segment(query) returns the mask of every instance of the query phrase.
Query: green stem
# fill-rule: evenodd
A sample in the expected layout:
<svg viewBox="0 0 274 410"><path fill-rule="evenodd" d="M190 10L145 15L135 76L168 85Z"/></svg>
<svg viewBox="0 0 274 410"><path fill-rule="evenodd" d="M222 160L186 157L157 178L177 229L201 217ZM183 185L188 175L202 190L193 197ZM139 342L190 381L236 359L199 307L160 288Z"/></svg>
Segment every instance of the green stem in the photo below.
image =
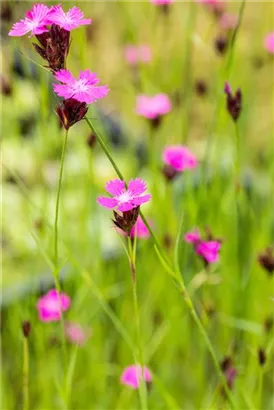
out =
<svg viewBox="0 0 274 410"><path fill-rule="evenodd" d="M23 410L28 410L29 408L29 356L28 345L28 341L27 337L24 337L23 342Z"/></svg>
<svg viewBox="0 0 274 410"><path fill-rule="evenodd" d="M142 376L140 382L140 387L139 389L141 405L142 409L147 410L147 392L145 380L144 375L144 358L141 338L140 321L139 308L137 294L136 270L135 255L136 246L132 246L131 238L128 236L128 249L130 260L129 259L132 276L132 281L131 279L133 295L134 310L136 326L136 335L137 341L138 355L137 359L138 361L137 365L141 364L140 365L142 370ZM133 240L136 242L136 235Z"/></svg>
<svg viewBox="0 0 274 410"><path fill-rule="evenodd" d="M156 237L152 231L148 223L140 211L140 216L141 216L151 235L156 247L162 260L166 265L168 273L175 279L177 284L181 290L191 315L200 331L203 338L214 363L217 373L227 395L230 404L232 409L236 408L227 384L225 377L222 372L214 351L213 347L204 328L202 323L199 318L197 314L191 299L185 287L183 279L179 270L175 270L175 271L171 273L172 265L169 260L159 243ZM95 128L90 122L87 118L85 118L87 123L97 138L102 148L106 154L113 166L117 174L121 180L125 180L113 159L111 154L108 150L101 137Z"/></svg>

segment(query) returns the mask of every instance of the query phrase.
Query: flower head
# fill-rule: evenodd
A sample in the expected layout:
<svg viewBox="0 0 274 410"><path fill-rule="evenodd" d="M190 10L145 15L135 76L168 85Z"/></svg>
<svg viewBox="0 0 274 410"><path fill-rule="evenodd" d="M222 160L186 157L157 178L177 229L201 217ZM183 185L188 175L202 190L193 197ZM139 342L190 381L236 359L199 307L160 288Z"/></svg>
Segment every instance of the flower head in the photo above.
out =
<svg viewBox="0 0 274 410"><path fill-rule="evenodd" d="M232 90L228 82L225 83L224 91L227 96L227 110L232 118L235 122L237 121L241 113L242 109L242 94L240 89L237 89L234 95L232 94Z"/></svg>
<svg viewBox="0 0 274 410"><path fill-rule="evenodd" d="M53 24L55 24L59 26L68 31L70 31L74 29L79 27L79 26L91 24L92 20L90 19L85 19L84 16L83 12L77 7L72 7L67 13L63 10L61 5L59 5L51 7L49 17L49 21Z"/></svg>
<svg viewBox="0 0 274 410"><path fill-rule="evenodd" d="M136 110L137 114L149 119L154 120L170 112L172 107L171 102L169 98L166 94L161 93L154 96L140 95L137 97Z"/></svg>
<svg viewBox="0 0 274 410"><path fill-rule="evenodd" d="M200 241L201 237L200 233L198 229L193 230L185 234L184 238L186 242L195 244L196 243L199 241Z"/></svg>
<svg viewBox="0 0 274 410"><path fill-rule="evenodd" d="M62 69L54 75L56 79L63 84L53 84L53 88L55 93L59 96L63 97L66 99L73 98L78 101L90 104L101 98L105 97L109 91L108 86L97 86L100 80L97 78L96 73L92 73L89 69L82 71L80 71L79 79L74 78L68 70Z"/></svg>
<svg viewBox="0 0 274 410"><path fill-rule="evenodd" d="M226 30L230 30L235 29L238 23L238 16L234 14L230 13L223 13L220 18L219 20L219 24L222 29Z"/></svg>
<svg viewBox="0 0 274 410"><path fill-rule="evenodd" d="M131 65L135 66L139 63L147 63L151 61L151 50L149 46L145 45L136 46L132 45L129 45L125 47L124 52L125 58L127 62Z"/></svg>
<svg viewBox="0 0 274 410"><path fill-rule="evenodd" d="M35 4L31 10L26 13L26 17L18 22L14 23L13 28L8 32L9 36L22 36L30 32L30 36L34 35L38 35L48 31L46 25L50 24L48 18L50 10L46 5L42 4Z"/></svg>
<svg viewBox="0 0 274 410"><path fill-rule="evenodd" d="M65 322L65 334L68 340L73 343L80 346L84 345L90 335L90 332L85 331L82 326L76 323L69 322Z"/></svg>
<svg viewBox="0 0 274 410"><path fill-rule="evenodd" d="M267 51L271 54L274 54L274 32L270 32L264 39L264 46Z"/></svg>
<svg viewBox="0 0 274 410"><path fill-rule="evenodd" d="M129 180L128 188L126 189L125 185L125 181L117 179L109 181L106 185L105 188L108 193L112 195L112 198L99 196L97 199L97 202L104 207L110 209L115 209L122 212L129 211L152 199L150 194L143 195L147 188L146 183L139 178Z"/></svg>
<svg viewBox="0 0 274 410"><path fill-rule="evenodd" d="M220 242L214 241L200 241L195 243L195 249L196 253L202 257L206 263L214 263L218 261L219 259L219 253L221 246Z"/></svg>
<svg viewBox="0 0 274 410"><path fill-rule="evenodd" d="M141 381L143 377L145 381L146 382L150 383L152 380L152 376L150 370L146 367L142 368L140 365L132 365L126 368L125 368L121 376L120 381L121 383L130 387L134 389L139 389L140 379Z"/></svg>
<svg viewBox="0 0 274 410"><path fill-rule="evenodd" d="M173 0L150 0L150 2L154 4L159 6L164 5L168 5L173 3L175 1Z"/></svg>
<svg viewBox="0 0 274 410"><path fill-rule="evenodd" d="M192 169L196 167L198 164L196 157L192 154L188 148L182 145L176 145L172 146L168 146L164 149L163 154L163 160L166 165L170 166L175 170L178 172L181 172L188 169Z"/></svg>
<svg viewBox="0 0 274 410"><path fill-rule="evenodd" d="M37 304L37 308L39 315L39 319L44 322L56 321L60 320L63 312L69 309L71 303L70 299L66 294L62 293L59 295L55 289L52 289L45 295L39 299Z"/></svg>

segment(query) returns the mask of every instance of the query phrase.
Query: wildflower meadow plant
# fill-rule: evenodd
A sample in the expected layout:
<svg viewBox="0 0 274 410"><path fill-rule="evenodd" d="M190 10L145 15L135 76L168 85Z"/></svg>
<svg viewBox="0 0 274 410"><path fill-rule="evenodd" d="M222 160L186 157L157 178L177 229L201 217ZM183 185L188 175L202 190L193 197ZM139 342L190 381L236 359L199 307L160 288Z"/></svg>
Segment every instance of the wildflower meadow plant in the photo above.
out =
<svg viewBox="0 0 274 410"><path fill-rule="evenodd" d="M34 4L21 20L12 25L13 14L4 22L11 28L7 40L19 44L15 37L28 36L30 46L44 61L43 69L31 58L18 69L16 47L6 47L14 71L2 80L3 110L9 122L6 152L14 163L11 151L20 148L20 160L14 168L4 164L5 195L13 195L7 199L8 224L3 231L3 252L17 278L17 269L31 272L31 291L19 301L10 303L10 290L3 299L3 338L9 354L3 358L4 385L11 381L9 388L4 390L3 408L51 408L84 408L90 407L121 409L183 408L268 408L271 394L267 379L273 354L271 311L274 296L269 291L274 269L271 232L272 210L269 200L271 152L267 151L253 167L249 154L255 145L248 140L249 134L269 128L254 113L263 81L265 102L270 73L255 81L251 70L246 69L251 60L244 44L253 44L252 52L264 53L266 71L272 63L272 34L266 23L259 32L270 35L253 42L253 34L242 23L245 12L245 0L236 5L220 0L194 0L188 3L171 0L149 0L135 9L130 3L107 5L88 3L66 5ZM22 118L34 112L33 138L25 138L22 151L18 134ZM9 225L20 227L20 235L15 242ZM226 79L235 82L236 77L239 88L234 92ZM37 279L35 271L44 272L47 265L49 272ZM203 230L187 227L203 225L212 227ZM198 358L196 365L192 367L191 354ZM57 166L59 170L56 179L51 177ZM22 354L14 354L22 342ZM16 14L26 6L23 2L16 10ZM211 50L208 44L214 45L218 55ZM260 269L264 269L268 275L260 275ZM101 195L104 180L106 193ZM19 53L22 62L26 53ZM24 72L20 79L15 72ZM211 233L220 232L220 239Z"/></svg>

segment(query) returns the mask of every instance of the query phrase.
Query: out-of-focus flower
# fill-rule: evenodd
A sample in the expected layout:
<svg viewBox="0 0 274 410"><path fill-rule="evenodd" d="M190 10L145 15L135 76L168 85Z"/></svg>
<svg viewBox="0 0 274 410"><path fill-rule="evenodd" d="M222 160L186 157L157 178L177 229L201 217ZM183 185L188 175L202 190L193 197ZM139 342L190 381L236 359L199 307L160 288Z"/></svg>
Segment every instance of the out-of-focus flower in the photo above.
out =
<svg viewBox="0 0 274 410"><path fill-rule="evenodd" d="M235 379L237 375L237 371L233 364L233 361L231 357L225 357L221 363L220 365L223 372L225 376L229 389L232 389L234 384ZM224 389L223 392L224 396L225 394Z"/></svg>
<svg viewBox="0 0 274 410"><path fill-rule="evenodd" d="M264 47L270 54L274 54L274 32L270 32L264 39Z"/></svg>
<svg viewBox="0 0 274 410"><path fill-rule="evenodd" d="M197 254L201 256L207 263L214 263L218 261L219 259L219 253L221 246L220 242L214 241L199 241L195 246L195 250Z"/></svg>
<svg viewBox="0 0 274 410"><path fill-rule="evenodd" d="M268 275L272 275L274 271L274 247L267 247L264 251L259 254L258 259L259 262L262 267L263 268L270 274Z"/></svg>
<svg viewBox="0 0 274 410"><path fill-rule="evenodd" d="M73 343L80 346L83 346L91 335L91 332L86 330L80 325L76 323L69 322L65 322L65 334L68 340Z"/></svg>
<svg viewBox="0 0 274 410"><path fill-rule="evenodd" d="M215 49L219 55L224 55L227 49L228 43L228 39L227 37L223 35L219 35L215 40L214 43Z"/></svg>
<svg viewBox="0 0 274 410"><path fill-rule="evenodd" d="M74 78L68 70L63 69L54 74L54 77L63 84L53 84L53 88L55 93L59 96L63 97L66 99L73 98L78 101L90 104L104 97L108 94L109 90L107 86L97 86L100 80L97 77L96 73L92 73L89 69L82 71L80 71L79 79Z"/></svg>
<svg viewBox="0 0 274 410"><path fill-rule="evenodd" d="M203 80L197 80L195 84L195 88L196 92L199 96L203 96L207 94L208 90L208 87L205 81Z"/></svg>
<svg viewBox="0 0 274 410"><path fill-rule="evenodd" d="M136 107L136 112L137 114L146 118L152 121L152 123L156 128L160 123L161 117L166 114L170 112L172 108L171 102L169 98L166 94L161 93L154 96L141 95L137 96Z"/></svg>
<svg viewBox="0 0 274 410"><path fill-rule="evenodd" d="M126 368L125 368L121 376L120 381L121 383L130 387L134 389L138 389L140 385L140 381L141 381L143 377L145 382L150 383L152 382L152 376L150 370L146 367L143 368L139 365L132 365Z"/></svg>
<svg viewBox="0 0 274 410"><path fill-rule="evenodd" d="M184 238L186 242L193 244L194 249L197 255L199 255L203 260L206 266L209 264L217 262L219 259L219 254L221 247L221 240L215 239L210 233L205 239L201 237L200 231L196 228L196 229L185 234Z"/></svg>
<svg viewBox="0 0 274 410"><path fill-rule="evenodd" d="M169 166L173 168L178 172L183 172L183 171L195 168L198 164L198 162L196 158L191 152L188 148L182 145L174 145L172 146L168 146L164 149L162 158L164 163Z"/></svg>
<svg viewBox="0 0 274 410"><path fill-rule="evenodd" d="M184 238L186 242L194 244L200 241L201 237L200 233L198 229L193 230L185 234Z"/></svg>
<svg viewBox="0 0 274 410"><path fill-rule="evenodd" d="M129 45L124 48L124 53L126 61L131 65L135 66L139 63L149 63L151 60L152 56L150 47L147 45L141 45L137 46L131 45Z"/></svg>
<svg viewBox="0 0 274 410"><path fill-rule="evenodd" d="M22 328L23 334L25 338L29 338L28 337L31 331L31 325L30 321L23 321L22 324Z"/></svg>
<svg viewBox="0 0 274 410"><path fill-rule="evenodd" d="M34 35L38 35L48 31L47 27L46 27L49 23L48 17L50 10L46 5L42 4L35 4L32 9L26 12L25 18L20 20L20 21L15 23L9 33L10 36L22 36L30 32L30 36Z"/></svg>
<svg viewBox="0 0 274 410"><path fill-rule="evenodd" d="M92 20L90 19L85 19L84 16L83 12L77 7L72 7L67 13L63 10L61 5L56 5L58 6L52 6L50 10L50 13L48 17L50 23L55 24L59 26L68 31L70 31L83 25L87 25L91 24Z"/></svg>
<svg viewBox="0 0 274 410"><path fill-rule="evenodd" d="M205 5L216 17L220 17L223 14L224 10L224 1L222 0L196 0L197 3L200 3Z"/></svg>
<svg viewBox="0 0 274 410"><path fill-rule="evenodd" d="M56 108L56 112L59 117L61 122L66 130L67 130L73 125L83 119L86 114L88 110L86 103L82 102L80 102L72 98L71 98L61 102Z"/></svg>
<svg viewBox="0 0 274 410"><path fill-rule="evenodd" d="M223 13L220 18L219 20L219 24L222 29L226 30L230 30L235 29L238 23L238 16L234 14L230 13Z"/></svg>
<svg viewBox="0 0 274 410"><path fill-rule="evenodd" d="M227 110L232 118L235 122L237 121L241 113L242 109L242 94L240 89L237 89L235 94L233 96L231 88L228 82L225 83L224 91L227 96Z"/></svg>
<svg viewBox="0 0 274 410"><path fill-rule="evenodd" d="M35 36L41 45L33 43L33 45L36 51L42 58L48 62L48 67L54 72L58 71L65 68L65 64L67 56L69 51L70 41L70 33L57 25L53 24L49 31Z"/></svg>
<svg viewBox="0 0 274 410"><path fill-rule="evenodd" d="M45 295L39 299L37 304L37 308L39 315L39 319L44 322L57 321L61 320L62 313L68 310L70 306L71 302L69 297L64 292L59 295L56 289L52 289Z"/></svg>
<svg viewBox="0 0 274 410"><path fill-rule="evenodd" d="M97 202L104 207L111 209L115 208L119 211L124 212L129 211L152 199L150 194L144 195L145 190L146 192L147 187L145 182L139 178L129 180L128 188L126 189L124 181L118 179L112 180L107 183L105 187L106 191L113 196L112 198L99 196L97 199Z"/></svg>
<svg viewBox="0 0 274 410"><path fill-rule="evenodd" d="M136 236L138 238L143 239L147 239L150 237L150 233L148 229L139 215L135 224L132 228L130 232L130 236L132 239ZM118 228L117 227L117 232L118 230L121 234L125 234L126 233L122 230ZM149 225L151 225L150 222Z"/></svg>

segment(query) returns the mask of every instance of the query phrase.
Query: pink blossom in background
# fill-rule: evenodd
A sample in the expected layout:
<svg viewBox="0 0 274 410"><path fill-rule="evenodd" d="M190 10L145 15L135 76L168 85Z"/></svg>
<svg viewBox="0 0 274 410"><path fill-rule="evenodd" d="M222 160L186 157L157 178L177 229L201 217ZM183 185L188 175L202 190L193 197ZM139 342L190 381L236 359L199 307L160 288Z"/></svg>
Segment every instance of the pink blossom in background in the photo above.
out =
<svg viewBox="0 0 274 410"><path fill-rule="evenodd" d="M173 0L151 0L149 1L153 4L160 5L164 5L171 4L175 1Z"/></svg>
<svg viewBox="0 0 274 410"><path fill-rule="evenodd" d="M35 4L32 9L26 12L26 17L18 22L14 23L12 29L8 32L9 36L22 36L30 32L30 36L34 35L38 35L48 31L46 25L49 24L47 18L49 14L50 10L46 5L42 4Z"/></svg>
<svg viewBox="0 0 274 410"><path fill-rule="evenodd" d="M220 242L214 241L199 241L195 247L195 250L198 255L202 256L203 259L208 263L214 263L218 261L219 259L219 253L221 246Z"/></svg>
<svg viewBox="0 0 274 410"><path fill-rule="evenodd" d="M97 77L96 73L92 73L89 69L82 71L80 71L79 79L74 78L68 70L62 69L53 76L63 84L53 84L53 88L55 93L59 96L63 97L66 99L73 98L80 102L84 102L90 104L104 97L108 94L109 90L107 86L97 86L100 80Z"/></svg>
<svg viewBox="0 0 274 410"><path fill-rule="evenodd" d="M150 370L146 367L142 368L140 365L136 366L137 365L132 365L126 368L125 368L121 376L120 381L121 383L130 387L134 389L138 389L140 384L140 380L141 380L143 376L145 381L146 382L150 383L152 380L152 376Z"/></svg>
<svg viewBox="0 0 274 410"><path fill-rule="evenodd" d="M200 233L198 229L193 230L185 234L184 238L186 242L195 244L196 243L199 241L200 241L201 237Z"/></svg>
<svg viewBox="0 0 274 410"><path fill-rule="evenodd" d="M124 181L118 179L112 180L107 183L105 187L106 191L113 196L112 198L99 196L97 199L97 202L104 207L110 209L116 208L118 211L125 212L137 207L144 203L149 201L151 198L150 194L143 195L147 188L146 183L139 178L129 180L128 188L126 189Z"/></svg>
<svg viewBox="0 0 274 410"><path fill-rule="evenodd" d="M161 93L154 96L141 95L137 96L136 107L136 112L137 114L149 119L155 119L170 112L172 107L171 102L169 98L166 94Z"/></svg>
<svg viewBox="0 0 274 410"><path fill-rule="evenodd" d="M198 164L196 157L192 154L188 148L182 145L174 145L172 146L168 146L164 149L162 158L165 164L170 166L176 170L176 171L181 172L188 169L192 169L196 167Z"/></svg>
<svg viewBox="0 0 274 410"><path fill-rule="evenodd" d="M91 334L92 333L85 330L84 330L82 326L76 323L69 322L65 322L65 334L68 340L71 342L80 346L84 345L85 343L88 339Z"/></svg>
<svg viewBox="0 0 274 410"><path fill-rule="evenodd" d="M56 5L58 6L52 6L50 10L49 20L51 24L53 24L57 25L61 27L67 31L70 31L74 29L79 27L79 26L91 24L92 20L90 19L85 19L84 16L83 12L77 7L72 7L67 13L63 10L61 5Z"/></svg>
<svg viewBox="0 0 274 410"><path fill-rule="evenodd" d="M265 38L264 41L264 46L267 51L272 54L274 53L274 32L269 33Z"/></svg>
<svg viewBox="0 0 274 410"><path fill-rule="evenodd" d="M238 23L238 16L234 14L230 13L223 13L220 18L219 20L219 24L222 29L227 30L235 29Z"/></svg>
<svg viewBox="0 0 274 410"><path fill-rule="evenodd" d="M150 47L146 45L135 46L133 45L129 45L125 47L124 52L125 58L127 62L131 65L136 65L139 63L147 63L151 61L152 56Z"/></svg>
<svg viewBox="0 0 274 410"><path fill-rule="evenodd" d="M44 322L57 321L61 319L62 312L64 312L68 310L70 306L71 302L69 296L63 293L59 295L56 289L52 289L45 295L39 299L37 304L37 308L39 315L39 319Z"/></svg>
<svg viewBox="0 0 274 410"><path fill-rule="evenodd" d="M136 234L137 238L147 239L150 237L150 233L148 229L140 216L138 216L136 224L135 224L130 233L130 237L133 238L134 238ZM150 223L149 224L150 226Z"/></svg>

